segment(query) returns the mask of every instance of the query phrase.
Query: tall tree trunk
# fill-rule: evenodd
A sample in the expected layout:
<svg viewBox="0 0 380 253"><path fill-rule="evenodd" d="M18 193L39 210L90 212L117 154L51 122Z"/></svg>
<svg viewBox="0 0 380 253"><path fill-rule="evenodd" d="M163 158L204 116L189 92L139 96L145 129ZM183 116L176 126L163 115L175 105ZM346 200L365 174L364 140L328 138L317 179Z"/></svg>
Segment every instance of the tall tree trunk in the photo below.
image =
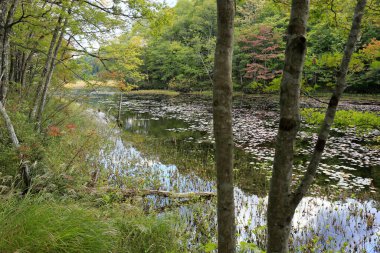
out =
<svg viewBox="0 0 380 253"><path fill-rule="evenodd" d="M60 34L52 56L52 61L51 59L50 65L43 88L42 93L42 95L39 102L38 110L36 120L36 127L39 132L41 128L42 115L46 104L47 92L49 88L51 80L55 67L55 62L60 48L62 43L68 21L68 17L66 17L60 31ZM69 16L71 12L71 7L68 11Z"/></svg>
<svg viewBox="0 0 380 253"><path fill-rule="evenodd" d="M235 226L234 192L233 177L233 149L234 145L232 131L232 64L233 42L234 23L235 5L233 0L217 0L217 19L218 29L214 64L213 109L213 122L216 152L215 154L217 177L217 212L218 234L218 253L232 253L236 251Z"/></svg>
<svg viewBox="0 0 380 253"><path fill-rule="evenodd" d="M346 83L346 79L350 61L355 48L356 42L358 41L362 19L367 0L359 0L357 3L349 36L345 48L339 70L337 74L336 82L336 86L326 110L324 121L319 131L317 143L316 144L309 164L306 172L299 186L293 195L292 202L293 206L296 207L307 192L315 177L322 155L332 125L334 120L339 101L343 93L347 86Z"/></svg>
<svg viewBox="0 0 380 253"><path fill-rule="evenodd" d="M51 66L51 62L53 57L54 48L56 44L59 34L63 18L62 13L58 18L57 24L53 32L53 35L50 44L47 56L43 70L41 73L41 78L38 85L36 94L34 99L34 103L31 111L29 116L30 120L35 120L38 110L38 108L40 104L40 100L42 96L44 85Z"/></svg>
<svg viewBox="0 0 380 253"><path fill-rule="evenodd" d="M54 62L56 61L59 50L61 47L62 42L65 32L68 23L69 17L71 14L72 10L75 0L72 0L69 8L67 11L68 16L64 19L64 21L60 30L60 34L53 53L52 58L50 65L42 91L42 95L39 103L36 121L36 128L39 132L41 129L41 124L43 112L46 104L47 96L47 92L49 88L51 80L55 67L56 63Z"/></svg>
<svg viewBox="0 0 380 253"><path fill-rule="evenodd" d="M4 104L8 89L9 81L9 69L10 71L9 62L10 47L9 44L9 38L12 27L11 25L13 21L14 14L16 10L19 0L13 0L8 10L8 2L1 3L1 17L0 15L2 27L1 36L1 49L0 72L0 101Z"/></svg>
<svg viewBox="0 0 380 253"><path fill-rule="evenodd" d="M300 122L299 107L300 84L306 51L306 27L309 10L309 0L292 0L291 15L287 32L287 42L285 54L285 62L280 91L280 120L277 138L272 177L270 187L267 216L268 224L268 238L267 249L268 253L277 252L288 252L288 244L292 218L294 213L290 205L292 170L294 154L294 145Z"/></svg>
<svg viewBox="0 0 380 253"><path fill-rule="evenodd" d="M22 93L20 97L20 101L23 97L24 92L26 89L26 76L29 65L33 57L34 53L32 50L26 57L25 61L23 61L23 63L21 67L20 80Z"/></svg>
<svg viewBox="0 0 380 253"><path fill-rule="evenodd" d="M291 170L293 163L293 148L296 131L289 140L292 144L286 143L286 132L292 132L293 125L288 121L283 121L283 114L281 114L279 133L277 141L275 160L268 206L268 252L288 252L288 242L291 225L295 210L300 202L307 192L314 179L330 130L334 120L339 101L346 87L346 78L350 61L357 41L359 36L360 27L367 0L358 0L355 10L352 25L343 56L339 71L337 75L336 86L335 90L332 95L326 112L324 121L318 135L318 139L306 172L298 187L294 193L290 193L291 175ZM299 111L298 104L297 107L282 108L285 104L284 100L294 100L298 102L299 96L288 96L296 91L299 95L299 87L295 88L291 91L281 85L281 113L287 108L289 115L298 116ZM283 82L286 77L287 72L284 72ZM286 52L286 58L288 58L288 52ZM296 8L300 11L300 6ZM285 70L288 63L286 61ZM298 121L295 128L297 129ZM292 58L292 62L296 61Z"/></svg>

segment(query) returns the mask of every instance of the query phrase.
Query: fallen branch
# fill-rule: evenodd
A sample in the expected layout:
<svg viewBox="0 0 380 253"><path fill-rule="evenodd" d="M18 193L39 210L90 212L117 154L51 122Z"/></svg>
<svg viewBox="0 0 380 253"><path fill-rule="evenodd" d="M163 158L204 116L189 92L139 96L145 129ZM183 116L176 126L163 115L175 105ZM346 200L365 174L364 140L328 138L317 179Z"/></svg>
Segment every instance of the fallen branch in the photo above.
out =
<svg viewBox="0 0 380 253"><path fill-rule="evenodd" d="M127 190L122 190L124 197L142 196L140 197L142 197L150 195L155 195L163 197L174 198L189 198L202 197L206 198L215 197L217 193L213 192L176 192L157 190L149 190L143 189L145 190L138 190L131 189Z"/></svg>
<svg viewBox="0 0 380 253"><path fill-rule="evenodd" d="M193 198L209 198L214 197L216 196L216 192L175 192L169 191L157 190L141 189L143 190L135 189L121 189L106 187L96 189L94 188L88 188L91 192L96 194L102 192L107 193L111 192L120 193L124 198L139 197L143 197L151 195L155 195L157 196L177 199L182 198L190 199Z"/></svg>
<svg viewBox="0 0 380 253"><path fill-rule="evenodd" d="M1 101L0 102L0 113L5 123L6 128L9 134L9 136L15 149L17 150L19 154L21 159L20 164L20 173L22 178L25 185L25 189L23 190L23 194L27 193L30 187L31 183L30 170L29 166L29 162L23 159L23 155L20 152L20 143L15 132L13 125Z"/></svg>

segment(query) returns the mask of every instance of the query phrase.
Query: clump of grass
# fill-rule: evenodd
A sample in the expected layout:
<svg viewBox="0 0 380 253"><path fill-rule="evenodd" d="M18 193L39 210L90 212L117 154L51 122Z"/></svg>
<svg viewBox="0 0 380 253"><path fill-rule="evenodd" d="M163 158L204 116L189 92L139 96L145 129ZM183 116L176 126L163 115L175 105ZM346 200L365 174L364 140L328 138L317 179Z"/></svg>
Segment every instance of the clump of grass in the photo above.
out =
<svg viewBox="0 0 380 253"><path fill-rule="evenodd" d="M53 196L47 194L30 196L20 200L14 196L2 201L0 209L0 252L4 253L21 252L35 253L44 252L85 252L94 253L98 252L149 253L178 252L180 246L177 235L177 231L173 226L173 217L168 215L160 217L154 214L147 216L143 214L135 208L127 210L121 206L112 206L111 210L99 208L92 208L84 202L79 205L70 201L61 201Z"/></svg>
<svg viewBox="0 0 380 253"><path fill-rule="evenodd" d="M351 128L355 127L359 131L369 131L375 129L380 129L380 118L378 114L371 112L361 112L353 110L339 110L336 114L334 122L334 126L340 128ZM324 117L324 113L317 109L311 108L305 108L307 109L302 109L301 114L304 119L308 124L315 125L320 125L323 121Z"/></svg>
<svg viewBox="0 0 380 253"><path fill-rule="evenodd" d="M144 216L131 219L129 218L120 220L117 224L120 232L119 245L120 252L131 253L136 253L140 252L149 253L162 253L179 252L180 247L176 231L172 226L173 222L173 219L169 217Z"/></svg>
<svg viewBox="0 0 380 253"><path fill-rule="evenodd" d="M84 209L74 204L51 203L33 198L28 198L21 200L13 198L4 201L0 209L0 252L104 252L109 252L113 245L112 241L116 239L117 231L104 221L98 219L96 210Z"/></svg>

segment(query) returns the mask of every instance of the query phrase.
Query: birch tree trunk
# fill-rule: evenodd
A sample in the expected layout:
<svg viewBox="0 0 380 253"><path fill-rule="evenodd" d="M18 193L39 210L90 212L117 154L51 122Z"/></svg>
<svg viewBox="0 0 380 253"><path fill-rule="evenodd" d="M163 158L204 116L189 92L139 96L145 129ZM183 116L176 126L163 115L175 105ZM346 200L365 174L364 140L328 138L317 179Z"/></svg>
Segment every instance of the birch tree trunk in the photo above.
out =
<svg viewBox="0 0 380 253"><path fill-rule="evenodd" d="M267 216L268 224L268 238L267 249L268 253L277 252L288 252L288 244L292 218L294 213L290 205L292 170L294 155L294 145L300 122L299 107L300 85L306 50L306 27L309 11L309 0L292 0L291 15L287 32L287 42L285 54L285 62L280 91L280 123L277 138L272 177L270 187Z"/></svg>
<svg viewBox="0 0 380 253"><path fill-rule="evenodd" d="M216 47L215 52L213 90L213 122L216 152L215 156L217 175L217 212L218 234L218 253L232 253L236 251L235 232L234 185L233 184L233 152L232 117L232 64L233 42L234 23L235 5L233 0L217 0L217 21L218 27Z"/></svg>
<svg viewBox="0 0 380 253"><path fill-rule="evenodd" d="M299 115L299 86L292 86L291 90L284 85L284 80L288 74L286 70L288 64L287 60L291 55L288 49L290 43L288 41L284 74L281 86L281 94L280 101L281 111L279 133L278 132L276 151L268 205L268 253L273 252L288 252L288 243L291 225L295 210L300 202L307 192L314 179L335 115L339 101L346 87L346 78L350 61L357 41L359 36L360 27L367 0L358 0L355 10L349 37L347 41L339 71L337 75L335 90L332 95L325 116L324 121L318 135L318 139L306 172L298 187L294 193L291 193L290 188L294 153L293 148L296 134L298 130L299 120L294 124L288 123L291 121L283 120L284 116L293 116L293 119L298 119ZM294 5L295 0L293 0L292 9L296 7L298 12L301 8ZM303 59L299 71L299 75L302 71ZM293 107L284 107L293 104L298 104ZM289 26L289 31L292 23L292 17ZM293 58L291 63L297 62ZM286 143L288 139L291 143ZM290 135L291 131L294 134Z"/></svg>

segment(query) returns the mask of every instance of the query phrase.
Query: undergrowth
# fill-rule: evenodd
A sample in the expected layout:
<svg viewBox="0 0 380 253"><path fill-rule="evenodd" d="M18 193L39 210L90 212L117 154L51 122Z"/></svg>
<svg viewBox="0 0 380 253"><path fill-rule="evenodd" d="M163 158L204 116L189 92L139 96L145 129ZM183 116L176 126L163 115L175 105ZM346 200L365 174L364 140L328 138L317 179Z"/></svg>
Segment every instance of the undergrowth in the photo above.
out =
<svg viewBox="0 0 380 253"><path fill-rule="evenodd" d="M75 203L71 201L62 201L47 195L39 195L37 196L28 196L23 199L13 196L5 199L0 209L0 252L8 253L15 252L79 252L149 252L153 253L168 252L177 252L179 246L175 232L171 225L172 221L171 216L158 217L154 215L146 216L133 207L124 209L119 206L115 206L113 211L108 211L109 206L105 208L97 208L91 207L90 203Z"/></svg>
<svg viewBox="0 0 380 253"><path fill-rule="evenodd" d="M106 191L100 190L108 186L108 173L101 173L94 189L91 184L93 171L102 170L102 166L97 159L90 159L99 155L99 151L107 142L109 130L92 118L87 108L79 104L56 98L51 100L46 109L41 133L36 132L32 123L28 121L29 106L18 102L17 98L9 96L6 108L21 144L20 150L15 150L12 146L2 119L0 122L0 253L47 252L145 252L179 252L178 230L173 225L173 217L169 214L159 216L154 213L147 215L139 204L127 204L119 199L109 200ZM32 185L29 193L21 198L22 184L19 174L20 153L25 160L30 161L32 178Z"/></svg>

